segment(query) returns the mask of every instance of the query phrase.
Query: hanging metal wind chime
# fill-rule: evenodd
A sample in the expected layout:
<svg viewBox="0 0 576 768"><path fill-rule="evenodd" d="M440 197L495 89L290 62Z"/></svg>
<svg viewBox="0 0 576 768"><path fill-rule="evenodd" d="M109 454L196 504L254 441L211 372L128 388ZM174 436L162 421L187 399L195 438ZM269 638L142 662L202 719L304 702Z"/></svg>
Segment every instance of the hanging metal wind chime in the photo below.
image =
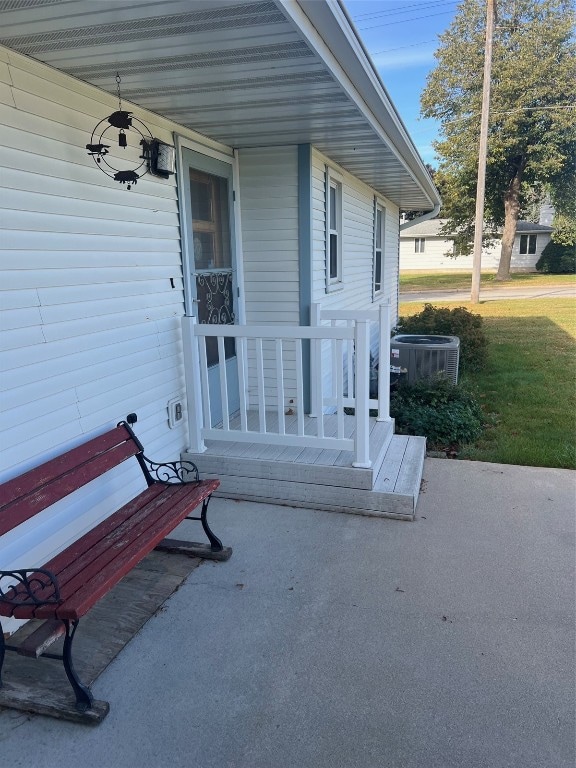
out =
<svg viewBox="0 0 576 768"><path fill-rule="evenodd" d="M150 158L152 145L159 142L153 138L147 126L130 112L123 110L120 87L121 79L118 72L116 78L119 109L100 121L93 130L90 142L86 147L88 154L92 156L97 165L106 175L122 184L126 184L128 189L150 170ZM140 136L140 144L143 148L143 153L139 156L140 163L135 165L132 169L124 170L116 167L112 164L109 151L111 147L111 135L114 129L118 129L118 146L125 150L128 145L126 131L132 131ZM144 166L144 172L140 171ZM164 175L160 173L156 175Z"/></svg>

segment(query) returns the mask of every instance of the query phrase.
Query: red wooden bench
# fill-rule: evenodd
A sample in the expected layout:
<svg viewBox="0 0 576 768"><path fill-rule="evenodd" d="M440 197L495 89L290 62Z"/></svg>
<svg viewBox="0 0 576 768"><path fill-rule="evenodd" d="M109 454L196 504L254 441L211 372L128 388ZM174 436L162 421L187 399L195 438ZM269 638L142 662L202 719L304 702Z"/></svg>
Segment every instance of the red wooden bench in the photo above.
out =
<svg viewBox="0 0 576 768"><path fill-rule="evenodd" d="M212 493L219 485L218 479L199 481L197 467L190 462L154 463L146 457L142 446L129 424L123 421L115 428L0 486L0 536L127 460L136 457L149 487L42 566L10 571L0 571L0 616L46 620L37 631L36 643L28 637L27 649L7 644L0 626L0 680L6 649L28 655L41 655L54 640L64 635L63 655L47 654L62 660L66 674L76 696L76 707L81 711L89 710L94 702L91 692L79 679L72 662L72 643L79 621L118 581L155 548L222 560L228 559L231 553L212 532L207 522L207 508ZM185 519L200 520L209 541L208 546L164 538ZM190 515L201 503L200 517ZM134 413L127 418L132 425L137 419Z"/></svg>

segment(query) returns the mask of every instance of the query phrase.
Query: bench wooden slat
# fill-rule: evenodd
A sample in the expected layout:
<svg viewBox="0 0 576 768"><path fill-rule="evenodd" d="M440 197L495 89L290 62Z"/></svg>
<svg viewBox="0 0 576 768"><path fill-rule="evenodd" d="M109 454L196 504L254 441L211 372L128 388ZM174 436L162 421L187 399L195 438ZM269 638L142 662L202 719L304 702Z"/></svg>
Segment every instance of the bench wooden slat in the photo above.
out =
<svg viewBox="0 0 576 768"><path fill-rule="evenodd" d="M56 575L62 587L80 571L84 566L97 557L106 546L110 546L110 538L114 537L118 529L128 521L132 520L137 512L163 495L166 489L156 485L148 488L90 530L47 563L45 567ZM100 543L100 549L96 548Z"/></svg>
<svg viewBox="0 0 576 768"><path fill-rule="evenodd" d="M46 618L52 616L62 619L79 619L128 572L137 564L202 501L218 487L220 481L205 481L195 487L187 489L190 493L183 493L184 487L180 487L180 491L167 498L165 506L155 507L152 514L144 514L138 525L131 530L129 543L123 540L121 550L115 552L108 547L99 559L93 561L91 568L86 569L75 579L67 583L63 590L65 602L59 606L47 606L36 609L35 618Z"/></svg>
<svg viewBox="0 0 576 768"><path fill-rule="evenodd" d="M51 571L57 578L60 583L63 578L69 580L81 571L85 558L87 548L92 537L98 541L103 540L108 534L112 533L126 520L130 519L136 512L165 491L165 486L155 485L144 491L70 545L42 567ZM12 616L25 619L34 617L34 606L24 606L13 608L0 602L0 615ZM35 597L40 600L50 597L50 587L34 591ZM16 586L15 592L25 593L25 588Z"/></svg>
<svg viewBox="0 0 576 768"><path fill-rule="evenodd" d="M131 441L130 436L125 427L121 426L112 429L107 432L84 443L4 483L0 488L0 509L5 505L16 500L22 496L29 494L94 456L107 450L122 442Z"/></svg>
<svg viewBox="0 0 576 768"><path fill-rule="evenodd" d="M0 513L0 535L16 527L48 507L90 482L134 455L131 444L123 443L98 456L37 490L6 507Z"/></svg>
<svg viewBox="0 0 576 768"><path fill-rule="evenodd" d="M77 585L82 585L98 573L98 570L116 557L119 549L125 547L136 534L136 530L151 516L169 513L171 497L179 495L175 488L160 488L153 486L142 493L86 534L46 565L47 569L55 573L59 582L62 599L66 600L74 592Z"/></svg>
<svg viewBox="0 0 576 768"><path fill-rule="evenodd" d="M163 495L137 511L116 530L99 540L87 553L87 561L79 574L72 579L68 578L68 568L64 575L65 583L61 590L66 604L55 608L55 615L61 618L68 618L62 614L62 609L76 604L78 592L89 593L96 588L107 567L114 573L119 570L122 554L143 545L147 552L151 551L157 543L155 532L159 525L164 530L173 530L186 516L195 507L215 489L212 481L205 481L197 487L170 486ZM36 616L40 617L45 608L36 609Z"/></svg>
<svg viewBox="0 0 576 768"><path fill-rule="evenodd" d="M55 574L59 584L62 599L66 600L117 556L118 546L124 547L129 539L136 536L135 529L143 524L152 525L158 516L172 522L172 529L181 521L173 522L172 506L183 506L190 511L219 486L219 480L206 480L197 485L153 485L147 489L73 543L42 567ZM54 618L59 615L55 605L37 607L28 605L16 608L0 603L0 615L10 615L20 619L35 618ZM35 597L40 600L51 596L50 588L35 591ZM23 588L16 588L16 592L24 592Z"/></svg>
<svg viewBox="0 0 576 768"><path fill-rule="evenodd" d="M125 547L136 534L134 530L151 516L169 513L171 497L184 490L185 486L174 486L170 487L155 485L147 489L81 537L43 566L54 574L59 582L61 600L65 601L117 556L119 549ZM25 605L11 609L0 604L0 612L22 619L29 618L56 618L58 606L53 604L45 606ZM34 594L37 601L51 597L51 591L49 587L36 589ZM24 588L17 588L17 592L24 592Z"/></svg>
<svg viewBox="0 0 576 768"><path fill-rule="evenodd" d="M24 491L25 486L18 487L13 480L5 485L13 485L12 491L3 491L4 504L0 509L0 536L31 518L38 512L64 498L68 495L136 454L138 450L133 441L124 441L119 443L116 435L116 442L105 451L89 458L82 450L83 462L77 462L82 446L66 454L62 458L67 456L66 469L40 484L31 481L26 484L31 490ZM33 474L36 470L32 470L27 475ZM117 433L120 427L113 431Z"/></svg>

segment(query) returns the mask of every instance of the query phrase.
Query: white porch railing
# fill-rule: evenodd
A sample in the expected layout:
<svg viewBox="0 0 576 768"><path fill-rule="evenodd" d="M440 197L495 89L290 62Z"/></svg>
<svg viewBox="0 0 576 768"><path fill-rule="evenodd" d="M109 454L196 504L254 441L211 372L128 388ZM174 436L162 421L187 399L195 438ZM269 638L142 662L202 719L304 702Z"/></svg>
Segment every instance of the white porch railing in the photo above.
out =
<svg viewBox="0 0 576 768"><path fill-rule="evenodd" d="M211 439L354 451L353 466L370 467L369 446L369 372L370 350L369 325L371 319L357 316L355 322L342 327L316 326L284 326L200 325L191 317L183 317L183 335L190 442L191 452L204 452L204 440ZM230 407L230 383L228 379L224 341L227 337L236 339L239 413L232 415ZM304 402L304 371L303 344L306 340L311 343L311 386L316 419L305 419ZM217 338L218 363L218 386L211 393L206 350L206 338ZM344 391L344 367L336 362L344 360L344 348L352 352L355 361L353 394ZM353 437L346 437L344 408L348 405L354 408L355 428ZM286 387L287 373L293 395L295 418L287 419ZM328 417L324 412L326 405L330 405L336 422L335 435L328 434L324 424ZM332 391L328 402L321 397L325 365L330 366L325 379L332 380ZM216 427L212 426L213 397L219 397L222 422ZM273 365L264 366L263 341L272 346ZM324 358L313 351L315 345L331 345L331 354ZM289 349L295 360L288 360L285 351ZM249 388L249 381L254 382L252 393Z"/></svg>
<svg viewBox="0 0 576 768"><path fill-rule="evenodd" d="M375 310L323 310L319 304L311 304L311 326L323 328L322 323L329 323L330 327L353 327L359 322L368 322L376 337L376 348L378 360L378 396L369 400L369 409L377 409L377 421L390 421L390 340L391 334L390 303L383 303ZM355 408L355 378L354 371L362 364L360 360L356 362L353 343L348 342L342 350L342 355L333 347L331 351L333 357L332 370L337 372L337 376L342 376L345 394L343 401L345 407ZM336 386L338 378L333 375L328 387L332 390L328 397L322 395L326 383L323 379L321 372L313 369L322 358L321 341L315 341L316 351L311 356L312 373L311 378L313 392L312 401L317 411L321 402L325 405L336 405ZM375 338L372 332L371 339Z"/></svg>

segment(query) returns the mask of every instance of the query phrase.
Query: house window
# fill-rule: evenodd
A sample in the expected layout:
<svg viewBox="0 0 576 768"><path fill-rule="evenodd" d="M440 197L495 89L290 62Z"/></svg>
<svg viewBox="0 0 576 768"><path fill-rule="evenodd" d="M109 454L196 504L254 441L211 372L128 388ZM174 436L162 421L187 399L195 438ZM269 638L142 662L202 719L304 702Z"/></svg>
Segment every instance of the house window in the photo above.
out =
<svg viewBox="0 0 576 768"><path fill-rule="evenodd" d="M383 285L384 244L385 240L385 209L376 203L375 209L374 228L374 264L373 287L373 293L375 297L382 291Z"/></svg>
<svg viewBox="0 0 576 768"><path fill-rule="evenodd" d="M327 292L339 286L342 281L342 184L328 173L326 209L326 286Z"/></svg>
<svg viewBox="0 0 576 768"><path fill-rule="evenodd" d="M425 249L425 238L415 238L414 241L414 252L417 253L424 253Z"/></svg>
<svg viewBox="0 0 576 768"><path fill-rule="evenodd" d="M536 254L536 234L532 234L528 235L520 235L520 249L519 251L521 255L532 254Z"/></svg>

